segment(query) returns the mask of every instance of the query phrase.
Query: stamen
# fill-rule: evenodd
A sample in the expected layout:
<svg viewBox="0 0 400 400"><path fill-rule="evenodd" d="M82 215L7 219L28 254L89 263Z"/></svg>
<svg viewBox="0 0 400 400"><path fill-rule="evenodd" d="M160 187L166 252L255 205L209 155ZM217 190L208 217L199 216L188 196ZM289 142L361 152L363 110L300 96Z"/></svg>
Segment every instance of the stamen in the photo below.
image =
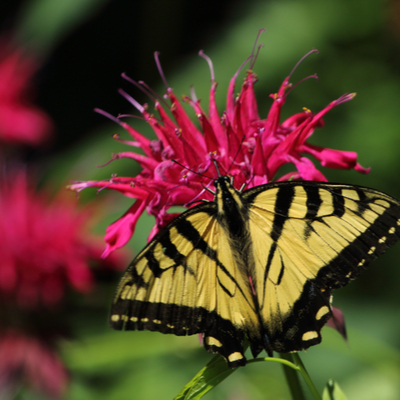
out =
<svg viewBox="0 0 400 400"><path fill-rule="evenodd" d="M345 102L352 100L356 95L356 93L354 92L352 93L348 93L343 95L336 100L337 105L338 105Z"/></svg>
<svg viewBox="0 0 400 400"><path fill-rule="evenodd" d="M148 88L145 88L139 83L135 81L129 77L124 73L121 74L122 78L123 78L137 87L144 93L154 102L156 101L155 96L154 98L153 93L148 90L145 90Z"/></svg>
<svg viewBox="0 0 400 400"><path fill-rule="evenodd" d="M119 88L118 92L134 106L139 112L143 114L145 110L145 108L141 105L133 98L123 90Z"/></svg>
<svg viewBox="0 0 400 400"><path fill-rule="evenodd" d="M145 118L143 116L128 114L118 114L118 119L123 118L134 118L139 119L143 121L145 121Z"/></svg>
<svg viewBox="0 0 400 400"><path fill-rule="evenodd" d="M108 165L112 162L118 159L119 159L119 157L118 153L113 153L111 159L107 162L104 164L100 165L96 165L97 168L100 168Z"/></svg>
<svg viewBox="0 0 400 400"><path fill-rule="evenodd" d="M135 118L144 121L154 120L162 126L166 126L172 129L173 130L177 128L169 123L165 125L164 121L160 118L156 117L154 114L150 114L148 118L144 118L143 116L128 114L119 114L117 118L119 119L115 119L115 117L109 116L113 119L112 120L118 123L124 127L125 128L124 124L127 124L124 122L119 120L120 118L124 118L128 117L131 118Z"/></svg>
<svg viewBox="0 0 400 400"><path fill-rule="evenodd" d="M215 81L215 77L213 65L212 60L202 51L204 50L200 50L198 54L207 61L211 74L211 82L214 83Z"/></svg>
<svg viewBox="0 0 400 400"><path fill-rule="evenodd" d="M264 44L261 44L257 46L257 43L259 39L261 34L267 30L264 28L262 29L260 29L256 38L252 51L251 56L253 59L253 60L250 64L249 68L252 70L258 56L259 52L262 47L264 47ZM257 47L257 51L255 54L256 49Z"/></svg>
<svg viewBox="0 0 400 400"><path fill-rule="evenodd" d="M182 167L182 168L191 172L195 174L206 178L210 180L212 180L212 178L208 177L208 176L201 173L197 172L193 170L188 167L185 166L179 162L174 159L171 159L171 161L177 164Z"/></svg>
<svg viewBox="0 0 400 400"><path fill-rule="evenodd" d="M123 123L115 117L110 114L109 113L98 108L95 108L94 110L95 112L100 114L113 121L120 125Z"/></svg>
<svg viewBox="0 0 400 400"><path fill-rule="evenodd" d="M289 90L286 92L286 96L296 87L301 83L309 79L313 78L317 80L318 81L319 79L317 75L318 74L314 74L312 75L311 75L302 79L295 84L291 85Z"/></svg>
<svg viewBox="0 0 400 400"><path fill-rule="evenodd" d="M254 169L251 165L250 170L250 175L246 182L244 182L245 185L249 187L252 183L252 180L253 182L255 176L254 171Z"/></svg>
<svg viewBox="0 0 400 400"><path fill-rule="evenodd" d="M228 174L234 164L239 154L243 144L245 140L245 135L243 135L240 143L238 147L238 149L228 169Z"/></svg>
<svg viewBox="0 0 400 400"><path fill-rule="evenodd" d="M250 55L250 56L246 58L246 59L239 68L234 75L231 80L231 82L234 81L236 81L237 76L238 76L241 71L250 60L252 59L253 55Z"/></svg>
<svg viewBox="0 0 400 400"><path fill-rule="evenodd" d="M194 87L192 84L190 87L191 99L195 104L197 101L197 97L195 92Z"/></svg>
<svg viewBox="0 0 400 400"><path fill-rule="evenodd" d="M157 67L158 70L161 77L166 88L167 89L171 88L170 87L167 82L161 66L161 64L159 60L159 56L160 52L155 52L154 54L155 60Z"/></svg>
<svg viewBox="0 0 400 400"><path fill-rule="evenodd" d="M119 134L114 134L113 137L113 139L121 143L123 143L131 146L140 148L142 144L136 141L127 140L123 139L120 138Z"/></svg>
<svg viewBox="0 0 400 400"><path fill-rule="evenodd" d="M154 98L156 98L160 101L169 109L170 106L169 105L164 99L163 96L161 96L144 82L145 81L138 81L139 84L145 87L148 92L152 94Z"/></svg>
<svg viewBox="0 0 400 400"><path fill-rule="evenodd" d="M123 78L137 87L147 96L155 103L158 101L162 102L168 109L170 107L168 103L164 100L165 99L150 87L143 81L139 81L137 82L128 76L124 73L120 74Z"/></svg>
<svg viewBox="0 0 400 400"><path fill-rule="evenodd" d="M250 65L250 69L252 70L255 63L258 57L260 51L263 46L264 48L264 44L260 44L257 49L257 52L253 58L253 60Z"/></svg>
<svg viewBox="0 0 400 400"><path fill-rule="evenodd" d="M110 183L106 185L105 185L97 190L96 192L97 196L100 192L114 184L115 183L111 180L117 176L116 174L112 174L112 176L110 180Z"/></svg>
<svg viewBox="0 0 400 400"><path fill-rule="evenodd" d="M319 53L318 49L314 49L312 50L305 55L300 59L292 70L289 75L289 79L291 76L299 65L300 65L303 60L313 53Z"/></svg>

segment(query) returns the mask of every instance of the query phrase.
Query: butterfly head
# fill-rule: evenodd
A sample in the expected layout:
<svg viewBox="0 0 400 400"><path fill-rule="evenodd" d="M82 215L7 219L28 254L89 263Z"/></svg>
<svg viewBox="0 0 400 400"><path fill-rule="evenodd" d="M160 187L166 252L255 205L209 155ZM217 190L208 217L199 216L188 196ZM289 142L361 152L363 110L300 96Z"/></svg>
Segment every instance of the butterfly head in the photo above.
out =
<svg viewBox="0 0 400 400"><path fill-rule="evenodd" d="M214 185L216 189L215 201L217 204L219 213L227 215L233 215L238 213L243 208L243 204L242 197L240 193L233 185L232 179L227 176L220 176L214 180Z"/></svg>
<svg viewBox="0 0 400 400"><path fill-rule="evenodd" d="M214 180L214 186L216 190L216 194L217 198L221 193L229 193L232 191L236 191L236 190L233 186L233 179L227 176L220 176Z"/></svg>

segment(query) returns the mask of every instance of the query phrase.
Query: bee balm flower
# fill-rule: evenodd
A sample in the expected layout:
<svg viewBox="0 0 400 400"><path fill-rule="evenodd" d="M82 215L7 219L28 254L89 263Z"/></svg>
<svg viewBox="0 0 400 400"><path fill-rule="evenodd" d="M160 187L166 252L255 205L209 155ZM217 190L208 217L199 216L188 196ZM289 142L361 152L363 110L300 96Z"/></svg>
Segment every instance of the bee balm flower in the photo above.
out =
<svg viewBox="0 0 400 400"><path fill-rule="evenodd" d="M259 80L252 70L247 70L239 96L234 95L237 72L231 79L228 90L226 109L221 115L218 111L215 98L217 86L211 60L200 51L201 56L209 62L212 80L210 92L208 115L201 107L195 96L183 98L193 109L201 128L192 121L173 91L167 84L165 98L168 104L160 97L153 98L157 117L148 111L147 105L141 105L125 93L121 92L138 110L157 135L158 140L151 141L121 119L102 112L127 130L133 140L129 141L121 140L117 134L116 139L135 148L141 148L144 154L128 151L116 154L111 159L129 158L139 163L143 169L136 177L114 177L110 179L74 183L69 188L78 191L90 187L112 189L136 200L122 217L108 227L105 238L107 245L103 254L104 258L114 250L126 244L134 232L137 220L145 210L156 218L156 227L151 231L151 237L176 216L167 212L172 205L186 204L190 207L192 202L201 199L212 200L213 195L204 189L217 174L214 160L222 171L234 177L235 186L239 188L245 183L247 188L274 181L280 168L286 164L293 164L296 170L278 179L297 179L327 181L325 177L305 155L309 154L315 157L322 165L330 168L353 169L365 173L369 171L357 164L357 153L335 150L311 145L307 141L316 128L323 125L323 117L329 110L353 98L355 94L345 94L316 114L307 109L281 122L280 115L291 85L289 76L284 80L277 93L273 94L271 107L265 118L260 117L253 85ZM153 96L145 84L130 81ZM162 75L157 53L156 61Z"/></svg>
<svg viewBox="0 0 400 400"><path fill-rule="evenodd" d="M47 340L29 335L25 335L18 331L12 329L8 331L0 330L0 397L6 399L15 398L22 382L36 392L45 394L46 398L57 399L64 396L68 381L68 374L53 345Z"/></svg>
<svg viewBox="0 0 400 400"><path fill-rule="evenodd" d="M89 238L85 228L91 215L87 212L77 210L75 199L63 195L51 201L42 193L35 192L30 186L25 172L18 172L0 180L0 208L2 216L0 220L0 252L1 256L0 271L0 299L3 304L16 303L20 308L33 309L39 306L53 307L61 301L67 288L84 293L91 289L93 282L93 275L88 263L100 260L100 245Z"/></svg>
<svg viewBox="0 0 400 400"><path fill-rule="evenodd" d="M15 398L23 386L55 399L62 397L68 384L68 374L58 354L58 345L60 338L65 337L69 329L65 327L65 293L73 291L81 293L89 292L95 282L90 264L97 261L104 265L104 261L100 258L102 245L89 236L85 227L92 215L86 211L77 209L75 199L63 191L62 195L50 200L45 193L34 191L29 184L26 174L22 171L10 171L9 175L0 179L0 208L2 216L0 220L0 305L0 398ZM108 266L113 266L117 260L110 261Z"/></svg>
<svg viewBox="0 0 400 400"><path fill-rule="evenodd" d="M24 144L32 146L39 146L45 144L51 137L51 133L53 129L53 123L45 112L31 102L29 98L32 90L32 85L31 78L36 71L38 66L34 58L23 53L23 49L15 49L10 51L5 44L0 42L0 141L5 143L16 144Z"/></svg>

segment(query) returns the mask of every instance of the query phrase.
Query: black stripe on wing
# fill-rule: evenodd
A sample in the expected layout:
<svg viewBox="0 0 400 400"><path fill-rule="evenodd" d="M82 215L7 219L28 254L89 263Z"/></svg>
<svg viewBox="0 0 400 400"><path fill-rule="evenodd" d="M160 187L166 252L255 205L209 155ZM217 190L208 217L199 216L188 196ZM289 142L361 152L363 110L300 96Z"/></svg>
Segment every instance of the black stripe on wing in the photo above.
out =
<svg viewBox="0 0 400 400"><path fill-rule="evenodd" d="M232 368L245 365L246 361L243 348L244 334L242 330L235 328L231 321L222 318L215 312L210 312L202 307L188 306L130 300L121 300L113 306L113 314L121 316L119 321L111 321L111 326L115 329L120 330L124 329L129 330L145 330L156 331L167 334L174 334L180 336L192 335L202 333L204 345L207 351L221 354L227 361L229 366Z"/></svg>
<svg viewBox="0 0 400 400"><path fill-rule="evenodd" d="M356 238L325 266L318 273L317 278L333 289L341 287L345 285L352 279L358 276L368 265L372 261L382 254L400 238L400 209L399 204L391 203L389 207L362 233ZM368 210L368 206L364 203L360 212L360 218L365 210Z"/></svg>
<svg viewBox="0 0 400 400"><path fill-rule="evenodd" d="M331 290L325 287L321 287L321 283L316 280L310 280L305 283L300 297L293 305L291 312L287 318L283 321L277 321L263 327L265 336L269 339L269 347L275 351L284 353L306 349L321 342L321 329L332 315L330 305ZM273 331L268 330L271 325L276 325L281 326L281 329Z"/></svg>
<svg viewBox="0 0 400 400"><path fill-rule="evenodd" d="M285 185L280 188L277 193L277 197L275 201L274 216L273 222L270 234L273 243L270 250L266 266L264 271L263 282L264 282L263 291L265 296L266 284L267 280L272 261L274 258L275 252L277 248L277 242L282 233L282 230L286 220L288 219L288 215L292 202L294 198L294 188L291 186L287 186Z"/></svg>
<svg viewBox="0 0 400 400"><path fill-rule="evenodd" d="M330 263L321 268L315 279L308 280L304 286L301 296L295 303L290 314L282 324L282 329L276 332L270 332L266 326L264 329L269 338L271 347L276 351L287 352L304 349L321 342L320 330L331 316L330 297L333 289L341 287L360 274L370 262L384 252L400 238L400 228L397 222L400 217L399 204L392 204L383 214L379 216L371 226L338 254ZM368 209L365 203L360 209L361 214ZM371 251L366 252L366 244Z"/></svg>
<svg viewBox="0 0 400 400"><path fill-rule="evenodd" d="M320 194L320 188L317 186L304 186L304 189L306 193L307 197L306 206L307 208L307 212L305 218L308 219L314 219L317 215L320 208L322 204L322 200Z"/></svg>

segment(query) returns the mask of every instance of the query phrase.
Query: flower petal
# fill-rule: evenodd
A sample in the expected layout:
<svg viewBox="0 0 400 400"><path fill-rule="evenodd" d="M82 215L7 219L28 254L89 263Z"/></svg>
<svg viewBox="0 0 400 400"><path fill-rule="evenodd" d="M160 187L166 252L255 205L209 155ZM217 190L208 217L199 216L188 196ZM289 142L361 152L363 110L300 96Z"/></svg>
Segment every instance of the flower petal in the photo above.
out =
<svg viewBox="0 0 400 400"><path fill-rule="evenodd" d="M137 200L123 216L113 223L106 229L106 233L105 240L107 244L105 249L102 255L102 258L106 258L111 252L125 245L129 240L133 234L135 230L136 223L146 206L148 202L141 200Z"/></svg>

